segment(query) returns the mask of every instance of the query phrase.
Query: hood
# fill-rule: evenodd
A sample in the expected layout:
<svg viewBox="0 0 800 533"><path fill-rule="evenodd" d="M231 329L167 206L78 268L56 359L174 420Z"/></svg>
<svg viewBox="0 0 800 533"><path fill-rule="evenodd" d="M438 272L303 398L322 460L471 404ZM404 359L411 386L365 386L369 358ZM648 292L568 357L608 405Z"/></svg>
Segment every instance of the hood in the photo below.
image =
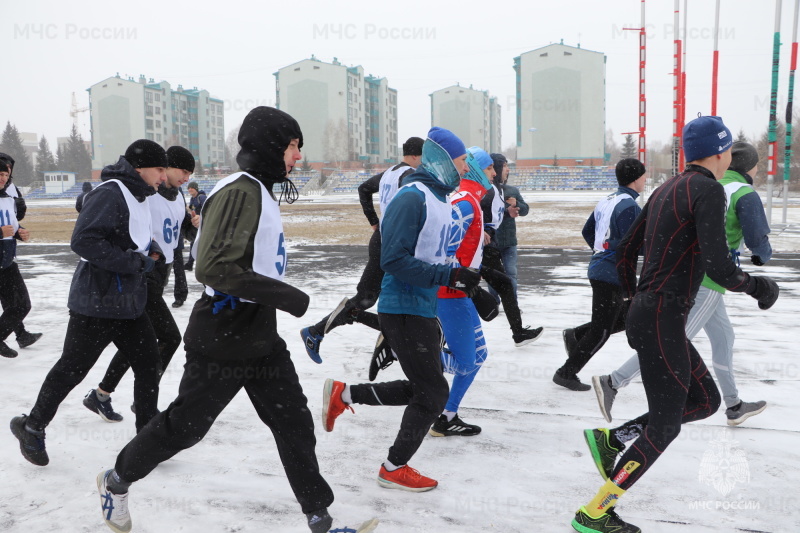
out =
<svg viewBox="0 0 800 533"><path fill-rule="evenodd" d="M462 179L462 186L465 180L468 180L477 183L484 188L484 192L489 190L492 185L481 167L480 169L481 164L472 152L468 151L467 154L467 162L469 169Z"/></svg>
<svg viewBox="0 0 800 533"><path fill-rule="evenodd" d="M423 143L421 168L451 190L457 188L461 180L461 176L456 169L453 160L445 149L433 140L428 139Z"/></svg>
<svg viewBox="0 0 800 533"><path fill-rule="evenodd" d="M82 185L82 192L86 193L91 191L93 188L92 184L89 182L84 182Z"/></svg>
<svg viewBox="0 0 800 533"><path fill-rule="evenodd" d="M105 182L112 179L118 180L124 184L138 201L143 202L147 197L156 193L155 189L147 184L140 176L129 162L121 155L117 163L104 167L101 173L101 181Z"/></svg>
<svg viewBox="0 0 800 533"><path fill-rule="evenodd" d="M284 154L292 139L299 139L299 148L303 147L303 137L299 125L295 119L286 113L275 108L260 106L250 111L243 122L238 135L238 141L241 147L236 159L240 169L259 179L269 190L274 184L288 179L284 159Z"/></svg>
<svg viewBox="0 0 800 533"><path fill-rule="evenodd" d="M425 185L434 192L443 198L452 193L456 189L443 183L435 176L422 167L421 167L403 179L403 186L413 182L419 182Z"/></svg>

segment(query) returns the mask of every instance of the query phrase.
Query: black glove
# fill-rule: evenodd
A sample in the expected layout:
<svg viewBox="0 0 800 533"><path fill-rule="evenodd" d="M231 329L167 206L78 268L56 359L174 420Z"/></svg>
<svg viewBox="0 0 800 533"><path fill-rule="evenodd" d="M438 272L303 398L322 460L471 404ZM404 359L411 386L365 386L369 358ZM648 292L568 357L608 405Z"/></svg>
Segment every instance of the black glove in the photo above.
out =
<svg viewBox="0 0 800 533"><path fill-rule="evenodd" d="M477 271L467 268L456 268L451 271L448 287L465 292L469 296L471 297L481 281L481 276Z"/></svg>
<svg viewBox="0 0 800 533"><path fill-rule="evenodd" d="M765 264L764 263L760 257L761 256L753 255L752 254L751 259L752 263L756 266L762 266Z"/></svg>
<svg viewBox="0 0 800 533"><path fill-rule="evenodd" d="M487 291L481 287L477 287L477 290L471 298L480 317L486 322L493 320L499 313L499 305L496 299Z"/></svg>
<svg viewBox="0 0 800 533"><path fill-rule="evenodd" d="M26 202L23 198L15 197L14 199L16 211L17 220L19 221L23 220L26 214L27 210Z"/></svg>
<svg viewBox="0 0 800 533"><path fill-rule="evenodd" d="M779 293L779 287L775 281L768 277L764 276L751 276L751 282L746 293L750 295L758 301L759 309L766 310L772 307L778 299Z"/></svg>

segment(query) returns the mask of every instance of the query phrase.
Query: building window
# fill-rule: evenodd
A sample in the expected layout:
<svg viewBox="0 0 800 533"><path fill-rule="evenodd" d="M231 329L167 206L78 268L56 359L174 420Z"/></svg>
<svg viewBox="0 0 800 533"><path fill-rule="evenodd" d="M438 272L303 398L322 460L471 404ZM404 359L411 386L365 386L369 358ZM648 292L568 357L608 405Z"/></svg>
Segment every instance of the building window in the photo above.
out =
<svg viewBox="0 0 800 533"><path fill-rule="evenodd" d="M155 100L156 102L160 102L161 100L161 95L159 93L155 93Z"/></svg>
<svg viewBox="0 0 800 533"><path fill-rule="evenodd" d="M151 119L146 119L146 129L153 129L153 120Z"/></svg>
<svg viewBox="0 0 800 533"><path fill-rule="evenodd" d="M155 123L156 128L161 128L161 122L160 120L156 120Z"/></svg>
<svg viewBox="0 0 800 533"><path fill-rule="evenodd" d="M149 116L153 116L153 107L152 105L148 105L146 111L146 115Z"/></svg>
<svg viewBox="0 0 800 533"><path fill-rule="evenodd" d="M149 140L154 140L154 136L153 133L148 133L150 132L146 133L146 138Z"/></svg>
<svg viewBox="0 0 800 533"><path fill-rule="evenodd" d="M162 140L162 135L160 134L156 134L156 140L157 142L161 142Z"/></svg>

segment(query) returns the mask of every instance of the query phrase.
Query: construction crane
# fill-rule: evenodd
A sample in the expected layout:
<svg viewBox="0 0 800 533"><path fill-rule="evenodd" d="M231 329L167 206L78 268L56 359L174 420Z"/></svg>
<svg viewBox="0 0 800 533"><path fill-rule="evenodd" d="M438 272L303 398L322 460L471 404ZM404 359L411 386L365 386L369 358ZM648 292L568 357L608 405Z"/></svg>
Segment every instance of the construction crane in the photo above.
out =
<svg viewBox="0 0 800 533"><path fill-rule="evenodd" d="M78 131L78 114L84 112L89 111L89 107L78 108L76 96L75 91L72 94L72 101L70 115L72 118L74 128Z"/></svg>

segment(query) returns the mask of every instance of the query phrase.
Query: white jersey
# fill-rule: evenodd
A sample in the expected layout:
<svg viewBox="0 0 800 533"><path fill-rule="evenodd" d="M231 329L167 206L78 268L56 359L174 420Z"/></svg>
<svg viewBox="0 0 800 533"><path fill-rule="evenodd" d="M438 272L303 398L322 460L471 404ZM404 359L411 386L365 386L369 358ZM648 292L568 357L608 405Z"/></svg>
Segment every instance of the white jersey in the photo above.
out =
<svg viewBox="0 0 800 533"><path fill-rule="evenodd" d="M244 172L238 172L220 180L209 194L203 208L205 209L213 195L229 184L244 176L258 183L261 191L261 210L259 224L255 234L253 267L253 272L281 281L283 280L287 259L284 236L278 203L272 197L262 183L252 176ZM199 228L192 253L196 256L197 246L201 239L201 232ZM214 296L215 290L208 285L204 291L210 296ZM201 229L202 227L202 213L201 215Z"/></svg>
<svg viewBox="0 0 800 533"><path fill-rule="evenodd" d="M491 222L485 223L497 231L502 222L505 211L505 201L501 190L494 184L491 184L495 191L495 194L492 200L491 210L492 216Z"/></svg>
<svg viewBox="0 0 800 533"><path fill-rule="evenodd" d="M0 200L0 226L4 226L11 225L13 228L13 232L11 236L2 238L4 240L13 240L16 233L19 229L19 223L16 214L16 205L13 197L2 197Z"/></svg>
<svg viewBox="0 0 800 533"><path fill-rule="evenodd" d="M608 239L610 235L610 224L613 212L618 203L626 199L634 200L629 194L616 192L611 194L599 202L594 210L595 226L595 239L593 247L595 254L606 250L605 243Z"/></svg>
<svg viewBox="0 0 800 533"><path fill-rule="evenodd" d="M7 186L6 191L6 192L9 196L13 198L18 198L19 197L19 193L16 187L13 183L12 183Z"/></svg>
<svg viewBox="0 0 800 533"><path fill-rule="evenodd" d="M111 179L101 183L93 191L97 190L101 187L106 187L111 183L115 184L122 193L129 212L129 224L128 231L131 239L137 247L135 251L147 256L150 245L152 239L151 220L149 205L147 201L139 202L121 181L115 179ZM88 192L87 196L93 193Z"/></svg>
<svg viewBox="0 0 800 533"><path fill-rule="evenodd" d="M400 177L409 170L415 170L407 165L397 166L397 165L387 170L382 175L379 184L379 206L381 219L389 203L397 193L399 186Z"/></svg>
<svg viewBox="0 0 800 533"><path fill-rule="evenodd" d="M443 202L434 195L425 185L418 182L414 182L403 187L414 187L423 192L425 196L426 216L424 224L418 235L417 242L414 253L415 258L430 264L444 264L446 260L447 248L452 220L452 207L449 200Z"/></svg>
<svg viewBox="0 0 800 533"><path fill-rule="evenodd" d="M156 241L162 250L166 263L171 264L174 260L174 250L178 247L180 236L180 228L186 214L185 200L179 193L174 200L169 200L160 194L157 194L148 198L152 222L152 239Z"/></svg>

